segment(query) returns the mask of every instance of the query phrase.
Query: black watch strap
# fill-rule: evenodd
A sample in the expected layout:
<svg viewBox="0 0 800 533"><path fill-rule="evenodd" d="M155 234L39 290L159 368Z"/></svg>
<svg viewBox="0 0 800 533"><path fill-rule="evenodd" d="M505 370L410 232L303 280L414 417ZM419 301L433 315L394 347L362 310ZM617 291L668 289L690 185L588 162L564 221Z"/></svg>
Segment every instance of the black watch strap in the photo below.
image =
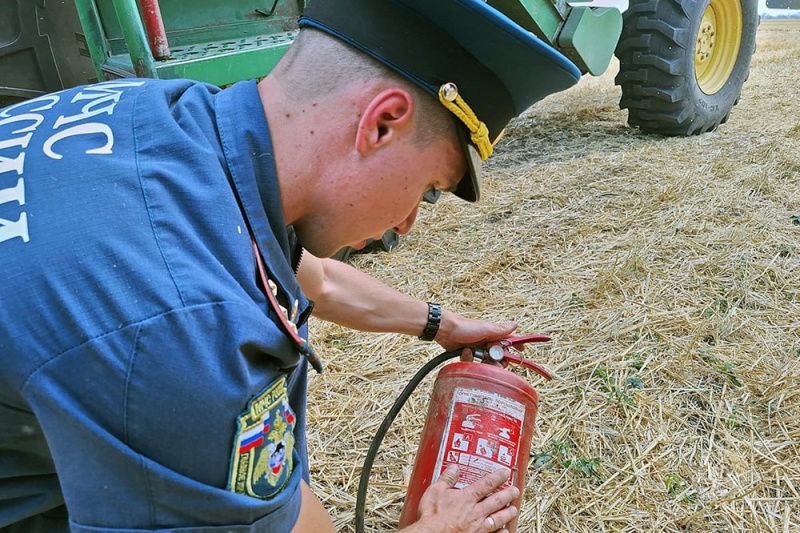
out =
<svg viewBox="0 0 800 533"><path fill-rule="evenodd" d="M428 312L427 323L422 333L419 337L420 340L427 341L433 341L440 327L442 314L442 308L439 304L428 302Z"/></svg>

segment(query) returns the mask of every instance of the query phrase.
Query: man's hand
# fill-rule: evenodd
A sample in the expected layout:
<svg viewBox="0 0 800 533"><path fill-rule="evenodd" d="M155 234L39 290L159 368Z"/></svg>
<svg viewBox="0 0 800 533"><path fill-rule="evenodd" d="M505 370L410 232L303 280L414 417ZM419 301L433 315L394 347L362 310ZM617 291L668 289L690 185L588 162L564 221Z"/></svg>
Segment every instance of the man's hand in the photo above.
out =
<svg viewBox="0 0 800 533"><path fill-rule="evenodd" d="M434 340L447 351L453 350L459 347L480 345L490 341L497 340L509 337L517 327L517 323L511 322L501 324L492 322L467 318L443 308L442 321L438 332Z"/></svg>
<svg viewBox="0 0 800 533"><path fill-rule="evenodd" d="M509 504L519 496L519 490L513 486L494 492L499 487L509 478L506 470L496 470L462 489L453 489L458 479L458 468L451 464L442 474L439 479L426 490L419 503L419 520L401 531L408 533L485 533L504 530L506 524L515 518L518 512L517 508Z"/></svg>

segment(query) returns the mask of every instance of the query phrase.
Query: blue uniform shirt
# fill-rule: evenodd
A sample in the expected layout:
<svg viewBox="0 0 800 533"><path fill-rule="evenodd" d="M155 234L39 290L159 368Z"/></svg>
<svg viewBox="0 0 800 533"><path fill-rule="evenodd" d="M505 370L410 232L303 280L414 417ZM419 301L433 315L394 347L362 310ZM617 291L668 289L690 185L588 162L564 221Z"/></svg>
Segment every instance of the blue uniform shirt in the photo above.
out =
<svg viewBox="0 0 800 533"><path fill-rule="evenodd" d="M269 131L254 81L243 82L223 91L195 82L124 79L55 93L0 110L0 432L0 528L11 524L23 531L111 532L182 528L181 532L230 531L289 531L296 521L300 506L299 480L308 478L305 432L306 366L270 308L258 282L248 226L252 229L282 304L290 308L297 299L301 324L310 309L293 276L291 243L283 220Z"/></svg>

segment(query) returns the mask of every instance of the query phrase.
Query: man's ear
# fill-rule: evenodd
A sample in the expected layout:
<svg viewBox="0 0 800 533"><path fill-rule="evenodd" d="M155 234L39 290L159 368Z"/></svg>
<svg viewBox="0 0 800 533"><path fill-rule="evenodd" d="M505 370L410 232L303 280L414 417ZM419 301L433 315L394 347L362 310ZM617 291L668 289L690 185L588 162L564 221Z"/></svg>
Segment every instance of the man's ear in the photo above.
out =
<svg viewBox="0 0 800 533"><path fill-rule="evenodd" d="M356 138L356 149L360 154L365 155L371 151L381 148L409 131L414 108L414 102L410 93L399 88L393 88L382 91L369 101L358 123L358 128Z"/></svg>

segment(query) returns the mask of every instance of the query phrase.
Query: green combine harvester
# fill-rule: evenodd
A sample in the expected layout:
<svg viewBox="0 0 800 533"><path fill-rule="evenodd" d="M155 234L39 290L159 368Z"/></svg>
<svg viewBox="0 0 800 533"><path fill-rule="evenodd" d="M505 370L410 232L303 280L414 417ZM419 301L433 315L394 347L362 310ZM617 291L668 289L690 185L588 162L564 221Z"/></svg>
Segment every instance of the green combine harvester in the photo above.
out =
<svg viewBox="0 0 800 533"><path fill-rule="evenodd" d="M222 2L215 0L11 0L0 2L0 106L76 85L124 77L190 78L222 86L244 79L263 77L276 63L297 35L297 19L305 7L304 0L233 0ZM759 20L757 0L631 0L623 10L617 3L582 0L488 0L489 4L569 57L584 74L599 76L605 72L615 55L620 63L615 82L621 89L620 107L628 110L628 123L644 132L672 136L690 136L713 130L728 119L747 78ZM767 5L773 8L800 8L800 0L768 0ZM389 234L378 244L385 249L393 247L397 237Z"/></svg>
<svg viewBox="0 0 800 533"><path fill-rule="evenodd" d="M296 35L296 18L302 13L305 1L272 0L272 4L245 0L221 2L214 0L79 0L73 2L14 0L0 5L0 103L8 103L74 85L122 77L191 78L219 85L262 76L276 63ZM492 0L488 3L565 54L586 74L598 76L607 69L614 54L621 64L616 80L622 91L620 106L629 110L629 123L646 132L670 135L693 135L712 130L725 121L739 97L753 51L758 20L757 0L635 0L624 10L585 0ZM768 5L775 8L800 7L800 0L771 0Z"/></svg>

